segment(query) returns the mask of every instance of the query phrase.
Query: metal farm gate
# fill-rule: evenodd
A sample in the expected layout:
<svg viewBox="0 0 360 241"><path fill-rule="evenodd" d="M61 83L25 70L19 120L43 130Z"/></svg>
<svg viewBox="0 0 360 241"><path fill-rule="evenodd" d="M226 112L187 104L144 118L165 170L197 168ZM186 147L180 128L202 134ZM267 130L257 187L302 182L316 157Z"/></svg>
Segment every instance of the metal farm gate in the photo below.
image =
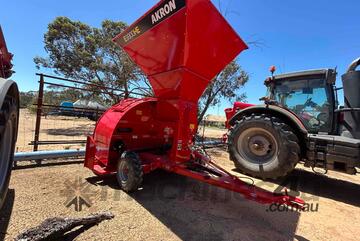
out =
<svg viewBox="0 0 360 241"><path fill-rule="evenodd" d="M117 101L117 100L102 106L99 103L92 100L92 96L97 96L109 94L115 95L121 99L124 95L124 90L110 87L105 88L100 85L83 81L75 80L39 73L35 75L40 79L38 80L39 86L38 91L33 91L33 101L22 107L20 111L18 140L16 150L16 156L28 155L32 152L45 151L58 151L69 152L71 150L85 149L86 137L92 134L96 121L104 112L109 107ZM77 98L70 99L57 95L71 90L88 98L74 102L91 103L93 105L77 105L69 106ZM137 97L142 97L146 95L140 93L132 92L132 96Z"/></svg>

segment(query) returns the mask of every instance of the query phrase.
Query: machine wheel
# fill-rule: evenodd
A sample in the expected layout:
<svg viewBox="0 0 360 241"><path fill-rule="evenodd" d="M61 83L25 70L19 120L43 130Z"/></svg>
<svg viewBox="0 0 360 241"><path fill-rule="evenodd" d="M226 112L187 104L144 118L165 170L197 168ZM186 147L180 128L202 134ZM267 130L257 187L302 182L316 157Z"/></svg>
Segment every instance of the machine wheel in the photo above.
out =
<svg viewBox="0 0 360 241"><path fill-rule="evenodd" d="M246 174L263 179L275 179L286 175L293 170L299 160L300 152L300 148L297 137L289 126L277 118L266 116L268 115L253 115L249 116L245 116L240 120L230 129L228 138L230 159L235 163L236 168Z"/></svg>
<svg viewBox="0 0 360 241"><path fill-rule="evenodd" d="M120 186L125 192L133 192L137 190L141 186L143 179L143 174L141 161L136 153L132 152L124 152L119 160L117 168L117 179Z"/></svg>
<svg viewBox="0 0 360 241"><path fill-rule="evenodd" d="M6 196L10 179L10 176L13 164L13 159L17 132L18 112L17 103L14 97L6 96L0 111L0 209L6 197Z"/></svg>

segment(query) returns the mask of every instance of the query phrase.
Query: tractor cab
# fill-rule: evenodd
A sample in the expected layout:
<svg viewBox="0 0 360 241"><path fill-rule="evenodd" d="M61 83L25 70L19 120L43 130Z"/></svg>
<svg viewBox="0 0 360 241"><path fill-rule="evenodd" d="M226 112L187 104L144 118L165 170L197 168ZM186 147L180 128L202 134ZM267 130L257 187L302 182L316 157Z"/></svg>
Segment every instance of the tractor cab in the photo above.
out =
<svg viewBox="0 0 360 241"><path fill-rule="evenodd" d="M265 84L268 88L268 96L276 104L294 113L301 121L307 129L309 133L333 133L336 129L334 124L335 120L334 112L338 105L335 96L334 86L336 79L336 71L333 69L322 69L320 70L314 70L291 73L273 76L269 78L265 81Z"/></svg>

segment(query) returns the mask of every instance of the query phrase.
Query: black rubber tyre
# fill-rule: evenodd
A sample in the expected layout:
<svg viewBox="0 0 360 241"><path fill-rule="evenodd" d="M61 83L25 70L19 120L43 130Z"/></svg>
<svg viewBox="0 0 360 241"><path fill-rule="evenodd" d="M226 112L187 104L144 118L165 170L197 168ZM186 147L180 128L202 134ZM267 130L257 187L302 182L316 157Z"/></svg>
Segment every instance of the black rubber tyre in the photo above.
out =
<svg viewBox="0 0 360 241"><path fill-rule="evenodd" d="M100 116L96 113L91 113L93 114L88 115L88 119L92 121L96 121L94 122L98 121L99 117Z"/></svg>
<svg viewBox="0 0 360 241"><path fill-rule="evenodd" d="M17 102L14 97L6 96L0 111L0 210L4 202L8 189L9 182L10 180L10 176L13 165L14 152L15 148L17 132L18 118L18 109Z"/></svg>
<svg viewBox="0 0 360 241"><path fill-rule="evenodd" d="M124 152L118 162L117 169L117 179L120 186L124 191L129 193L132 192L137 191L140 187L142 183L143 179L143 173L141 161L136 153L132 152Z"/></svg>
<svg viewBox="0 0 360 241"><path fill-rule="evenodd" d="M300 158L300 148L297 137L291 128L286 124L277 118L271 117L264 114L253 115L249 116L245 116L234 125L230 130L228 136L228 146L230 158L234 163L237 169L246 174L255 177L263 179L276 179L285 176L294 169Z"/></svg>

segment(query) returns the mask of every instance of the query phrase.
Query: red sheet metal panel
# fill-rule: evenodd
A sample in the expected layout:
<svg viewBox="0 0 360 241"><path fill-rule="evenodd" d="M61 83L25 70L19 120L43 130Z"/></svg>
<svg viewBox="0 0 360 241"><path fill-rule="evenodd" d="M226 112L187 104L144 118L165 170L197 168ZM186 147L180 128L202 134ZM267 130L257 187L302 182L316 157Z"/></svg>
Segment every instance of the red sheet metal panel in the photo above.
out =
<svg viewBox="0 0 360 241"><path fill-rule="evenodd" d="M168 98L180 98L196 102L210 81L231 61L243 50L247 48L247 46L216 9L210 0L163 0L121 34L113 39L121 46L144 72L148 76L157 97Z"/></svg>
<svg viewBox="0 0 360 241"><path fill-rule="evenodd" d="M209 80L213 79L218 73L242 51L248 47L246 45L242 40L217 10L210 0L189 0L187 10L187 22L186 41L184 65L189 69Z"/></svg>
<svg viewBox="0 0 360 241"><path fill-rule="evenodd" d="M10 53L8 51L3 33L0 25L0 77L5 78L9 78L12 74L11 67L12 69L12 64L11 62L13 55Z"/></svg>

